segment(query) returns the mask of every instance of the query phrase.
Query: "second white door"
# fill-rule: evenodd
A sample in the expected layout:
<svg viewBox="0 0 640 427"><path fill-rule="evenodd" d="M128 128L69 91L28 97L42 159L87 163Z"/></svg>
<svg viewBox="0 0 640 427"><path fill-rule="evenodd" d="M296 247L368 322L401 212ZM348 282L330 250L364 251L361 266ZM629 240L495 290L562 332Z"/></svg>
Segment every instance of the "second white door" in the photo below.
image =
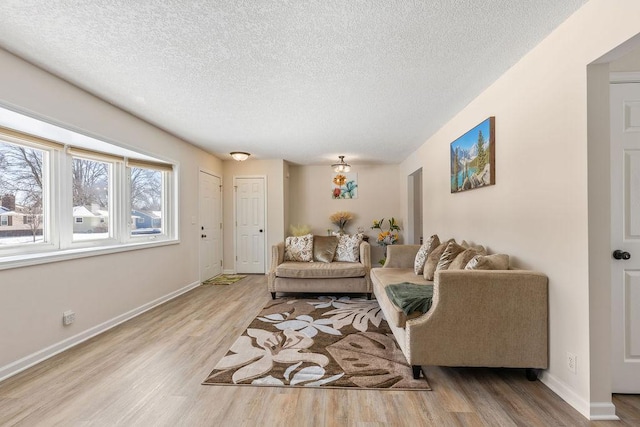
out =
<svg viewBox="0 0 640 427"><path fill-rule="evenodd" d="M209 278L216 276L222 273L222 248L221 232L222 228L221 203L221 178L202 171L201 170L199 181L199 203L200 209L199 216L200 222L199 226L200 246L200 280L204 281Z"/></svg>
<svg viewBox="0 0 640 427"><path fill-rule="evenodd" d="M234 179L234 184L236 192L236 273L250 273L265 274L265 249L265 179L261 177L247 177Z"/></svg>
<svg viewBox="0 0 640 427"><path fill-rule="evenodd" d="M612 257L612 391L619 393L640 393L640 84L611 84L611 154L612 250L615 250Z"/></svg>

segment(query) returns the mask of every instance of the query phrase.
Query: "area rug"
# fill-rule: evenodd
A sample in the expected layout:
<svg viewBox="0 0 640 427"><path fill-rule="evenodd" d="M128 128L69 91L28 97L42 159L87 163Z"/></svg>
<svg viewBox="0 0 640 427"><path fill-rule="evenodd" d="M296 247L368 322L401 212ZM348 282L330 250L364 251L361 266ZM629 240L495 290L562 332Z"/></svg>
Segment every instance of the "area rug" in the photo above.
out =
<svg viewBox="0 0 640 427"><path fill-rule="evenodd" d="M234 283L248 276L244 275L228 274L224 274L208 279L201 284L204 285L229 285Z"/></svg>
<svg viewBox="0 0 640 427"><path fill-rule="evenodd" d="M431 390L425 378L413 379L412 370L398 346L377 301L358 298L324 296L316 298L283 298L271 301L251 323L247 329L234 343L203 383L207 385L232 385L318 387L405 390Z"/></svg>

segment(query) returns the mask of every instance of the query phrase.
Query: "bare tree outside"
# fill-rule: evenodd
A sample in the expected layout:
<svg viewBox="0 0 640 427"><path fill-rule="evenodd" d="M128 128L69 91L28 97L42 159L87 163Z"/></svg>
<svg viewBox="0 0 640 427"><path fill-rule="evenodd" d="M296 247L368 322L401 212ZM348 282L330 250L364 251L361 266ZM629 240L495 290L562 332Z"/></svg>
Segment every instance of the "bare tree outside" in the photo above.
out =
<svg viewBox="0 0 640 427"><path fill-rule="evenodd" d="M4 212L11 211L11 222L13 229L0 230L0 237L19 234L32 236L34 242L43 232L45 207L43 201L43 167L46 157L46 151L16 144L0 141L0 199L12 200L11 209L5 207ZM72 191L74 212L77 210L85 215L82 219L74 219L74 238L79 237L79 233L103 233L108 231L109 217L109 188L111 163L96 160L74 157L72 164ZM160 170L132 167L130 171L131 215L135 209L139 217L144 214L153 217L153 227L157 227L161 220L163 189L163 174Z"/></svg>
<svg viewBox="0 0 640 427"><path fill-rule="evenodd" d="M102 208L108 208L108 202L109 165L103 162L78 158L74 158L72 175L73 179L73 206L89 206L96 205Z"/></svg>
<svg viewBox="0 0 640 427"><path fill-rule="evenodd" d="M12 200L11 212L13 210L13 218L22 218L21 230L29 230L35 243L37 235L42 234L43 219L42 204L42 170L44 158L44 151L22 146L0 142L0 196L3 196L3 200ZM12 223L18 223L15 219Z"/></svg>
<svg viewBox="0 0 640 427"><path fill-rule="evenodd" d="M147 211L157 211L161 210L162 200L162 172L157 170L134 167L131 170L131 203L132 209Z"/></svg>

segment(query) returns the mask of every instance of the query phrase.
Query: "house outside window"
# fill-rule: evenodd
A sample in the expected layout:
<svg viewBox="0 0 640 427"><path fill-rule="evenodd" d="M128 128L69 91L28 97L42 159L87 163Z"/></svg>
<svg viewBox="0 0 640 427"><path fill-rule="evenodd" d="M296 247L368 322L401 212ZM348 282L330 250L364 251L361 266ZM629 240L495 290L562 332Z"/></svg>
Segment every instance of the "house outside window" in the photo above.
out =
<svg viewBox="0 0 640 427"><path fill-rule="evenodd" d="M8 215L3 215L0 225L7 228L0 231L0 248L7 246L41 244L46 242L46 226L48 219L47 210L43 209L45 202L43 196L43 190L49 186L48 164L49 160L49 151L34 144L16 142L5 139L0 134L0 199L2 210Z"/></svg>
<svg viewBox="0 0 640 427"><path fill-rule="evenodd" d="M79 156L73 157L72 178L73 209L72 214L74 219L73 234L73 242L110 238L109 223L104 221L103 215L112 217L109 189L111 180L112 162Z"/></svg>
<svg viewBox="0 0 640 427"><path fill-rule="evenodd" d="M168 208L166 170L159 165L141 163L131 164L129 169L130 173L129 177L130 181L130 207L132 219L135 218L130 231L130 235L134 238L138 236L162 234L166 233L162 220L164 213Z"/></svg>

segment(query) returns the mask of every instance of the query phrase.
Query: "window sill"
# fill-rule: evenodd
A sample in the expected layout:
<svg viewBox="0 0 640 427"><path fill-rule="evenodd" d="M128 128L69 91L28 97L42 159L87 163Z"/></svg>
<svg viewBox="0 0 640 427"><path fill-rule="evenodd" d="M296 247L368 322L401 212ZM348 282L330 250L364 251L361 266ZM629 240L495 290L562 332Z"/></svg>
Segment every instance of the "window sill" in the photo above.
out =
<svg viewBox="0 0 640 427"><path fill-rule="evenodd" d="M147 242L149 241L121 244L110 246L105 246L85 248L78 248L26 254L13 255L0 258L0 270L4 270L43 264L77 259L130 251L157 247L177 244L181 243L179 239L166 240Z"/></svg>

